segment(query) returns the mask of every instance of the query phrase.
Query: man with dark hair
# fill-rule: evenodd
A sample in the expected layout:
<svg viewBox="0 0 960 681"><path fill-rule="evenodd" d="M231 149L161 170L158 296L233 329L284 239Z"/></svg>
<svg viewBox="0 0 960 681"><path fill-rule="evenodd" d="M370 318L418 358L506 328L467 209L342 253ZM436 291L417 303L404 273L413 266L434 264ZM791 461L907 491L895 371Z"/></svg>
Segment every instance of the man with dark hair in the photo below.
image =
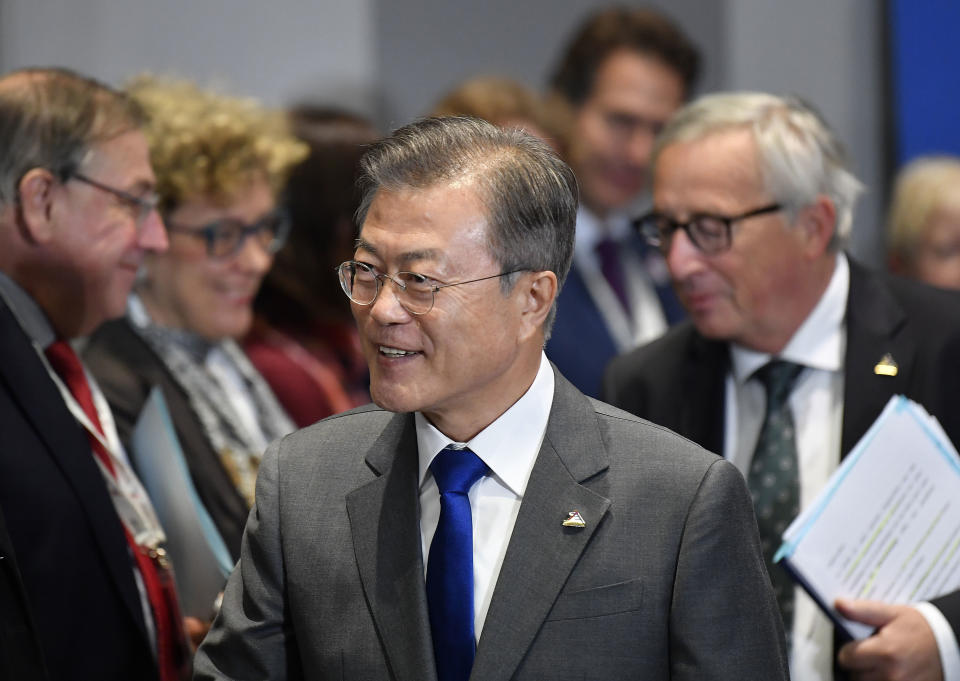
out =
<svg viewBox="0 0 960 681"><path fill-rule="evenodd" d="M14 593L17 609L0 608L0 670L17 679L43 678L100 681L142 679L179 681L189 675L189 658L175 595L162 548L163 534L148 499L126 461L105 402L67 341L90 333L103 320L121 315L144 252L166 249L166 236L157 212L146 140L140 130L141 112L127 98L102 84L64 69L29 69L0 77L0 513L7 528L0 527L1 593Z"/></svg>
<svg viewBox="0 0 960 681"><path fill-rule="evenodd" d="M912 607L871 601L836 603L839 613L877 628L876 635L844 646L835 658L832 623L772 558L790 521L821 492L833 471L872 424L892 396L900 393L920 403L937 418L954 442L960 442L960 418L955 404L960 385L960 296L871 272L844 254L842 248L852 224L854 203L862 187L850 170L840 141L813 108L798 99L761 93L721 93L700 98L677 113L658 138L653 154L653 211L637 221L643 234L665 253L674 285L691 318L652 343L613 361L606 374L605 397L618 406L670 428L728 459L742 471L753 496L764 553L791 645L791 679L831 679L835 660L859 679L958 679L960 664L955 632L960 631L960 592Z"/></svg>
<svg viewBox="0 0 960 681"><path fill-rule="evenodd" d="M582 24L565 51L550 83L556 97L571 110L572 124L567 145L570 164L577 175L582 199L577 222L576 252L569 280L558 299L559 312L554 336L547 348L547 355L582 392L598 397L604 365L615 355L654 338L684 314L671 289L661 255L646 247L630 228L629 220L638 213L648 181L649 158L655 135L690 93L699 71L699 53L674 23L652 10L614 7L595 12Z"/></svg>
<svg viewBox="0 0 960 681"><path fill-rule="evenodd" d="M784 646L743 481L731 466L671 433L585 397L552 368L542 351L557 293L571 260L576 207L574 175L540 139L474 119L450 118L415 122L374 145L362 161L365 192L357 218L361 226L354 259L339 266L341 286L351 301L371 373L373 404L329 418L273 444L264 456L238 565L228 582L220 615L197 655L197 679L393 679L438 681L607 678L768 680L785 678Z"/></svg>

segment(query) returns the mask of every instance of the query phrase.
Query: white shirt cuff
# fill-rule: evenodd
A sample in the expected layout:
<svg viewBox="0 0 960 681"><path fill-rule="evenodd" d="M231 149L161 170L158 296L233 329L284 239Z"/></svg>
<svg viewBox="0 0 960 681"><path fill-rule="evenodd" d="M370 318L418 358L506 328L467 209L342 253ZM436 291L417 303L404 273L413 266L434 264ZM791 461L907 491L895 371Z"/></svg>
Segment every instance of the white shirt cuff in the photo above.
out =
<svg viewBox="0 0 960 681"><path fill-rule="evenodd" d="M912 605L925 619L933 632L938 648L943 674L944 681L960 681L960 648L951 626L942 613L937 607L927 602L923 602Z"/></svg>

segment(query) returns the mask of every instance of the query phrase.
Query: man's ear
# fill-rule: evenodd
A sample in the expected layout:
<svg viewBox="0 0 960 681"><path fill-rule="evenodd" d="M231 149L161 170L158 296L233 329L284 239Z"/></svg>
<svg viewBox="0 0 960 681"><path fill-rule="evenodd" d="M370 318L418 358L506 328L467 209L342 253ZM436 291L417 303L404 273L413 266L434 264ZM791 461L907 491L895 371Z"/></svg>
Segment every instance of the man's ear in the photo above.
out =
<svg viewBox="0 0 960 681"><path fill-rule="evenodd" d="M54 223L52 214L53 196L55 190L59 183L49 170L42 168L33 168L23 175L18 184L18 208L19 226L25 239L32 243L45 243L53 237L53 231Z"/></svg>
<svg viewBox="0 0 960 681"><path fill-rule="evenodd" d="M837 229L836 218L837 220L836 209L832 200L826 196L820 194L814 202L800 210L795 221L795 228L801 229L801 234L804 240L804 249L810 259L817 259L826 252Z"/></svg>
<svg viewBox="0 0 960 681"><path fill-rule="evenodd" d="M558 292L558 283L556 274L551 271L537 271L539 272L524 273L516 284L519 290L522 325L522 340L529 338L532 334L541 332L544 322L551 310Z"/></svg>

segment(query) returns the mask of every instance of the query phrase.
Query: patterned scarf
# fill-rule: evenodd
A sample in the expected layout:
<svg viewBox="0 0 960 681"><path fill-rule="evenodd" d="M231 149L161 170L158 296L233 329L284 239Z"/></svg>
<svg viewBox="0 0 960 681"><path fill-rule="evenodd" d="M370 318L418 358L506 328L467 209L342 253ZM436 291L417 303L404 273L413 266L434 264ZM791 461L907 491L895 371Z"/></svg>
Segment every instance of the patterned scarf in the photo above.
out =
<svg viewBox="0 0 960 681"><path fill-rule="evenodd" d="M270 442L293 431L295 427L262 377L235 342L229 338L213 344L188 331L159 326L150 321L141 301L131 295L130 308L139 308L130 318L134 329L156 353L188 397L189 404L203 426L207 438L236 487L250 506L253 502L256 477L262 454L261 441L235 409L221 382L211 373L206 364L208 354L216 349L222 353L243 380L247 396L252 400L259 427L265 439Z"/></svg>

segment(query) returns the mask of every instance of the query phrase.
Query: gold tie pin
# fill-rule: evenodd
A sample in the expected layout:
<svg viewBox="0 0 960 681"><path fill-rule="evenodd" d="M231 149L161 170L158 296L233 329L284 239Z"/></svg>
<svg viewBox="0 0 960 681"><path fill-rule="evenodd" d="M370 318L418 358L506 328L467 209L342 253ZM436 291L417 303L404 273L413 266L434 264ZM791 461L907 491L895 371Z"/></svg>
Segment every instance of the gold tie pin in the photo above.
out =
<svg viewBox="0 0 960 681"><path fill-rule="evenodd" d="M877 375L895 377L898 373L898 365L890 353L886 353L874 367L874 373Z"/></svg>

